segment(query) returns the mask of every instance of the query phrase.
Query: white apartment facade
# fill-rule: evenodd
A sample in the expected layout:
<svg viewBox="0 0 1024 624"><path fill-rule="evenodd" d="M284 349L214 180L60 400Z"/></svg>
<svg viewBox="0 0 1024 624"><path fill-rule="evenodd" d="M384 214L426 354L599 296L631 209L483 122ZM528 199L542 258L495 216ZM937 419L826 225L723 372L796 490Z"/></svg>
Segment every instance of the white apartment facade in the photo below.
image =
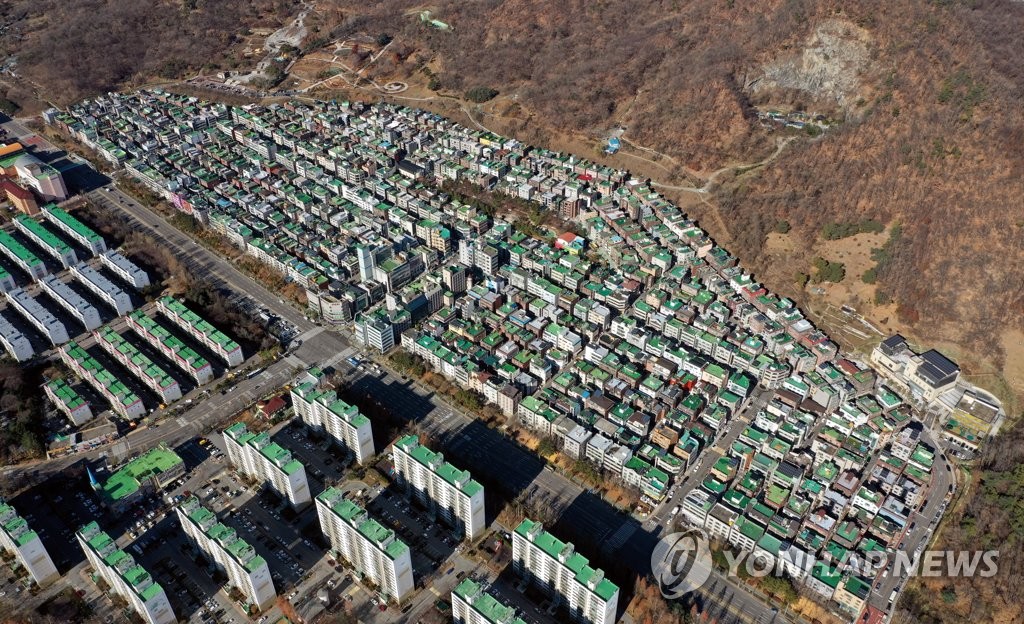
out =
<svg viewBox="0 0 1024 624"><path fill-rule="evenodd" d="M496 599L483 591L482 587L471 579L465 578L453 590L451 594L453 624L525 624L524 620L516 616L514 608L502 604Z"/></svg>
<svg viewBox="0 0 1024 624"><path fill-rule="evenodd" d="M191 541L225 572L231 585L239 589L251 603L257 605L262 612L273 606L277 594L267 562L248 542L240 538L235 530L219 522L213 512L200 504L199 499L193 496L184 500L175 508L182 528Z"/></svg>
<svg viewBox="0 0 1024 624"><path fill-rule="evenodd" d="M138 565L130 555L117 547L115 543L94 521L80 528L76 536L90 564L99 576L107 583L111 591L122 597L142 618L148 624L175 624L177 620L171 606L163 589L142 566Z"/></svg>
<svg viewBox="0 0 1024 624"><path fill-rule="evenodd" d="M414 583L410 549L394 533L370 518L367 512L343 496L341 492L333 488L329 488L316 497L316 506L321 528L337 555L346 561L357 573L373 582L385 598L400 602L414 591Z"/></svg>
<svg viewBox="0 0 1024 624"><path fill-rule="evenodd" d="M353 453L357 462L361 464L366 463L375 455L375 451L370 420L359 412L357 408L339 399L333 390L322 390L317 387L319 380L315 372L310 372L297 382L291 393L293 407L295 412L307 426L327 434L340 445Z"/></svg>
<svg viewBox="0 0 1024 624"><path fill-rule="evenodd" d="M460 470L445 461L442 455L420 445L416 436L410 435L396 441L393 446L393 462L398 483L406 488L407 492L421 501L436 515L460 532L464 539L474 539L483 533L486 527L484 497L484 488L470 476L469 472Z"/></svg>
<svg viewBox="0 0 1024 624"><path fill-rule="evenodd" d="M281 496L288 499L294 508L310 502L311 498L304 466L292 457L291 452L272 442L268 433L255 434L248 431L244 423L237 423L223 431L227 456L239 472L251 478L266 482Z"/></svg>
<svg viewBox="0 0 1024 624"><path fill-rule="evenodd" d="M0 545L15 556L39 587L45 587L57 580L60 576L53 562L36 532L29 527L25 519L20 517L13 507L0 498Z"/></svg>
<svg viewBox="0 0 1024 624"><path fill-rule="evenodd" d="M544 530L541 523L526 519L513 531L513 569L520 575L536 585L549 591L555 601L566 606L572 620L589 624L615 624L619 594L619 588L605 577L603 571L591 568L587 559L575 551L573 544L562 542Z"/></svg>

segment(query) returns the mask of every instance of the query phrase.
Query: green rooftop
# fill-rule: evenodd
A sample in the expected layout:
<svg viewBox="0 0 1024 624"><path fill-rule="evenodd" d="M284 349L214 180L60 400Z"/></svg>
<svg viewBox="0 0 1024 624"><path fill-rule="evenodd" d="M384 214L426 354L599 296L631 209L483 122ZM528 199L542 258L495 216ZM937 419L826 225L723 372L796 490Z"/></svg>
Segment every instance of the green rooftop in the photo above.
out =
<svg viewBox="0 0 1024 624"><path fill-rule="evenodd" d="M482 490L482 485L471 479L468 471L460 470L447 462L438 464L438 460L442 459L440 455L419 444L418 439L415 435L409 435L395 442L395 446L400 448L419 463L436 474L448 483L470 497Z"/></svg>
<svg viewBox="0 0 1024 624"><path fill-rule="evenodd" d="M14 256L17 260L29 266L35 267L42 264L42 261L33 253L25 247L8 233L0 229L0 247L2 247L7 251L8 255Z"/></svg>
<svg viewBox="0 0 1024 624"><path fill-rule="evenodd" d="M83 224L78 220L62 209L53 205L46 206L46 211L56 220L78 235L91 243L98 242L102 242L103 239L94 231Z"/></svg>
<svg viewBox="0 0 1024 624"><path fill-rule="evenodd" d="M488 594L484 593L480 585L467 577L452 592L461 598L489 624L526 624L521 618L515 617L515 609L504 605Z"/></svg>
<svg viewBox="0 0 1024 624"><path fill-rule="evenodd" d="M291 452L285 449L275 442L272 442L259 449L261 453L283 472L288 476L303 468L302 464L293 458Z"/></svg>
<svg viewBox="0 0 1024 624"><path fill-rule="evenodd" d="M16 547L21 547L33 541L38 538L37 533L29 527L26 520L17 515L16 510L1 499L0 500L0 527L6 535Z"/></svg>
<svg viewBox="0 0 1024 624"><path fill-rule="evenodd" d="M389 557L394 560L406 553L408 549L405 543L398 539L393 532L369 517L366 511L347 498L337 489L330 487L319 494L316 498L338 517L372 543Z"/></svg>
<svg viewBox="0 0 1024 624"><path fill-rule="evenodd" d="M69 410L74 410L83 405L85 401L64 379L54 379L46 384L55 397Z"/></svg>
<svg viewBox="0 0 1024 624"><path fill-rule="evenodd" d="M24 215L17 215L15 219L30 235L44 246L59 256L63 256L72 251L70 246L43 226L39 222Z"/></svg>
<svg viewBox="0 0 1024 624"><path fill-rule="evenodd" d="M577 552L574 551L560 564L575 573L575 580L581 585L589 589L589 582L598 574L600 579L592 591L603 600L609 600L617 593L619 588L613 583L603 576L603 572L590 567L586 558ZM559 557L567 548L572 546L559 540L547 531L541 531L531 542L558 563ZM539 524L529 519L525 519L514 531L527 540L529 533Z"/></svg>
<svg viewBox="0 0 1024 624"><path fill-rule="evenodd" d="M170 296L159 299L164 308L178 323L182 327L188 331L200 334L215 344L219 348L228 353L235 351L240 347L236 342L215 328L208 322L174 298Z"/></svg>
<svg viewBox="0 0 1024 624"><path fill-rule="evenodd" d="M102 487L102 493L109 501L119 501L133 494L138 491L143 481L169 471L183 464L183 460L175 453L165 447L160 446L130 461L109 477Z"/></svg>

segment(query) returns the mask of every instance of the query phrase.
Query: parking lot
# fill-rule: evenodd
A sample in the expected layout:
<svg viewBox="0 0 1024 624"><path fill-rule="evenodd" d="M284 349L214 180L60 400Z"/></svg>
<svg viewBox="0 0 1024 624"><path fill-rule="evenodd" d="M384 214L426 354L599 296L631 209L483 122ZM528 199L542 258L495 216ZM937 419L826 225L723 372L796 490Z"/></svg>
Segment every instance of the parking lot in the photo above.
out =
<svg viewBox="0 0 1024 624"><path fill-rule="evenodd" d="M73 534L82 525L94 519L163 585L178 619L199 624L230 624L248 621L240 594L229 595L225 575L194 549L180 526L172 505L187 495L195 495L225 524L232 527L267 560L278 595L289 601L300 616L308 622L325 609L342 610L362 620L384 623L428 620L442 613L438 608L461 579L469 576L494 587L489 590L518 606L530 624L553 622L544 611L548 603L533 603L504 576L498 579L495 561L507 562L508 552L497 558L493 548L465 543L447 526L433 520L430 512L397 487L351 477L349 455L295 421L273 428L273 438L305 464L313 497L328 483L342 489L411 547L417 588L423 590L399 606L383 605L369 588L355 582L349 569L331 557L329 545L322 535L314 503L297 510L263 484L249 482L231 470L219 433L188 441L174 449L185 460L186 474L159 493L116 515L105 512L91 488L84 464L78 464L14 500L19 509L34 510L25 518L36 527L63 574L78 566L77 573L66 577L108 622L123 621L124 616L84 573L87 564ZM0 591L17 592L17 581L0 571ZM316 598L319 590L328 591L329 607ZM94 467L95 476L102 481L106 476L101 467ZM275 607L267 616L276 618L279 612Z"/></svg>

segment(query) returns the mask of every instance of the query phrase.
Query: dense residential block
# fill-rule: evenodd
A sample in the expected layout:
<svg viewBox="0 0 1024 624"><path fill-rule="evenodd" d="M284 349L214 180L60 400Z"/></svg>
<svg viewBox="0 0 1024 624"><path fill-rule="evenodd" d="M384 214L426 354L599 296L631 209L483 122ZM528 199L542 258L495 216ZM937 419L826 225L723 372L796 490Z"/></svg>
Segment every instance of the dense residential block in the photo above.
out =
<svg viewBox="0 0 1024 624"><path fill-rule="evenodd" d="M160 367L123 336L107 326L93 333L98 345L138 378L148 387L160 396L162 402L169 403L180 398L182 394L178 383Z"/></svg>
<svg viewBox="0 0 1024 624"><path fill-rule="evenodd" d="M156 90L102 95L58 114L60 126L252 256L306 291L310 309L326 323L351 323L357 342L382 354L401 347L409 373L425 367L458 386L460 404L491 403L544 439L544 443L635 490L640 508L661 522L673 516L780 565L793 579L851 619L859 618L874 582L850 566L821 564L899 546L914 516L943 494L943 451L916 420L907 400L944 415L941 436L971 452L1006 416L995 398L974 394L956 365L936 352L915 353L900 336L888 337L871 356L872 370L814 326L793 300L773 294L649 181L576 155L556 153L410 107L337 101L233 107ZM360 457L372 456L354 422L355 411L318 387L315 376L298 381L292 401L305 422L329 432ZM451 183L531 202L531 209L572 220L571 232L554 232L522 220L510 222L446 187ZM600 619L610 600L587 590L573 569L550 578L576 618ZM528 530L518 538L521 565L564 560L593 581L577 553ZM712 463L704 453L735 427L740 435ZM702 474L696 487L675 493L681 476ZM433 479L425 468L418 474L425 489Z"/></svg>
<svg viewBox="0 0 1024 624"><path fill-rule="evenodd" d="M603 571L591 568L587 559L577 552L571 543L562 542L544 530L540 523L526 519L513 531L513 567L518 574L548 593L557 602L565 606L573 620L593 624L615 624L620 588L604 577Z"/></svg>
<svg viewBox="0 0 1024 624"><path fill-rule="evenodd" d="M36 532L29 527L25 519L19 516L13 507L0 497L0 543L5 551L12 554L30 575L37 585L44 587L51 584L59 578L59 574L53 562Z"/></svg>
<svg viewBox="0 0 1024 624"><path fill-rule="evenodd" d="M289 501L294 508L309 502L311 498L304 466L292 456L291 452L272 441L268 433L264 432L257 434L249 432L244 423L236 423L223 431L227 455L234 467L241 473L252 479L266 483L281 496Z"/></svg>
<svg viewBox="0 0 1024 624"><path fill-rule="evenodd" d="M220 522L212 511L201 505L197 497L193 496L181 501L175 508L181 526L195 546L210 560L226 573L230 584L240 590L251 604L255 604L262 612L273 606L277 595L267 562L248 542L238 536L236 530Z"/></svg>
<svg viewBox="0 0 1024 624"><path fill-rule="evenodd" d="M414 590L414 582L410 550L394 533L369 517L368 513L333 488L329 488L316 497L316 506L321 528L336 553L358 574L372 581L386 597L400 602Z"/></svg>
<svg viewBox="0 0 1024 624"><path fill-rule="evenodd" d="M126 317L127 323L132 329L148 343L162 353L201 385L206 383L213 379L214 371L210 363L173 334L166 328L140 310L137 310Z"/></svg>
<svg viewBox="0 0 1024 624"><path fill-rule="evenodd" d="M84 526L77 532L76 537L90 565L109 587L111 592L123 598L147 624L173 624L177 621L164 590L142 566L138 565L130 554L118 548L115 542L102 530L95 521Z"/></svg>
<svg viewBox="0 0 1024 624"><path fill-rule="evenodd" d="M414 434L398 439L393 445L393 461L398 484L404 487L409 494L422 502L435 515L451 526L466 539L473 539L482 534L486 528L485 513L484 488L470 477L469 472L460 470L444 460L443 456L421 445Z"/></svg>
<svg viewBox="0 0 1024 624"><path fill-rule="evenodd" d="M337 443L352 453L358 463L363 464L370 460L375 453L370 419L359 413L357 408L339 399L334 390L324 390L319 387L322 375L319 370L314 369L300 377L291 391L292 404L295 412L305 424L316 430L327 434Z"/></svg>

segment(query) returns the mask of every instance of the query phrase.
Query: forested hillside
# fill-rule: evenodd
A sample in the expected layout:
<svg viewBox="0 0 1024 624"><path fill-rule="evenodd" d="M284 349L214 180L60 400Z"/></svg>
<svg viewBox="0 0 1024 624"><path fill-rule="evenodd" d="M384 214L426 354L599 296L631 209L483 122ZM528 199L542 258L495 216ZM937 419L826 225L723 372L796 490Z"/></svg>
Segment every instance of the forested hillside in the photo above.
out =
<svg viewBox="0 0 1024 624"><path fill-rule="evenodd" d="M6 0L0 3L0 66L13 58L17 62L13 66L20 80L7 92L10 99L29 105L33 96L59 104L66 104L96 93L120 88L134 81L179 77L202 69L233 65L239 61L228 54L253 27L277 27L293 13L299 0L73 0Z"/></svg>
<svg viewBox="0 0 1024 624"><path fill-rule="evenodd" d="M586 147L584 157L597 157L612 128L624 128L624 153L605 160L622 168L639 165L683 201L705 226L775 291L796 297L813 313L824 304L811 293L833 281L854 282L863 294L848 302L878 322L880 318L953 355L973 379L1000 393L1018 416L1012 395L1024 393L1024 3L1011 0L760 0L439 0L429 5L407 0L315 0L323 30L310 33L302 51L319 50L359 71L351 97L381 96L363 85L399 80L411 86L396 102L469 115L526 141ZM300 9L297 0L13 0L0 3L0 66L18 74L0 76L0 101L65 103L100 91L247 65L239 46L254 27L277 28ZM1017 425L992 444L971 478L972 498L942 539L955 547L979 548L997 544L1003 551L998 582L975 579L928 585L908 598L917 622L1021 622L1018 594L1024 535L1022 428ZM854 275L833 258L817 257L854 236L872 236L871 269ZM819 113L828 128L782 129L763 122L757 114L772 111ZM781 239L801 267L772 255L768 242ZM785 138L779 155L763 166L728 169L730 165L760 162ZM323 65L315 80L328 81L338 66ZM707 185L708 194L684 190Z"/></svg>
<svg viewBox="0 0 1024 624"><path fill-rule="evenodd" d="M987 448L983 459L972 475L972 493L962 510L956 510L944 525L935 547L956 552L998 550L998 572L994 577L946 578L925 578L913 583L901 599L900 607L910 617L900 621L912 621L919 624L969 624L980 623L1007 624L1024 622L1024 605L1020 598L1024 583L1020 570L1024 564L1024 437L1024 429L1018 426L1003 435Z"/></svg>
<svg viewBox="0 0 1024 624"><path fill-rule="evenodd" d="M1024 353L1020 321L1024 306L1024 279L1015 268L1024 264L1024 107L1019 105L1024 91L1024 4L1009 0L868 2L777 0L756 3L664 1L636 3L623 0L542 2L519 0L449 1L430 8L453 30L434 29L409 16L416 3L399 0L369 6L341 0L348 19L333 33L339 37L386 32L417 52L406 56L405 73L426 65L436 91L455 95L484 85L514 103L503 109L507 128L529 139L567 130L598 140L614 126L623 125L628 141L665 155L659 159L665 179L702 181L701 175L727 164L758 161L771 151L777 139L758 122L755 111L777 108L821 113L838 122L820 137L795 139L772 164L737 177L725 175L715 181L716 201L694 207L696 215L777 290L800 297L791 267L774 267L763 253L764 237L782 220L799 246L810 249L828 223L854 223L869 219L900 227L901 238L888 249L872 273L872 296L853 303L864 309L888 304L895 325L951 350L969 372L999 371L1009 359L1016 363L1005 375L1018 384Z"/></svg>

